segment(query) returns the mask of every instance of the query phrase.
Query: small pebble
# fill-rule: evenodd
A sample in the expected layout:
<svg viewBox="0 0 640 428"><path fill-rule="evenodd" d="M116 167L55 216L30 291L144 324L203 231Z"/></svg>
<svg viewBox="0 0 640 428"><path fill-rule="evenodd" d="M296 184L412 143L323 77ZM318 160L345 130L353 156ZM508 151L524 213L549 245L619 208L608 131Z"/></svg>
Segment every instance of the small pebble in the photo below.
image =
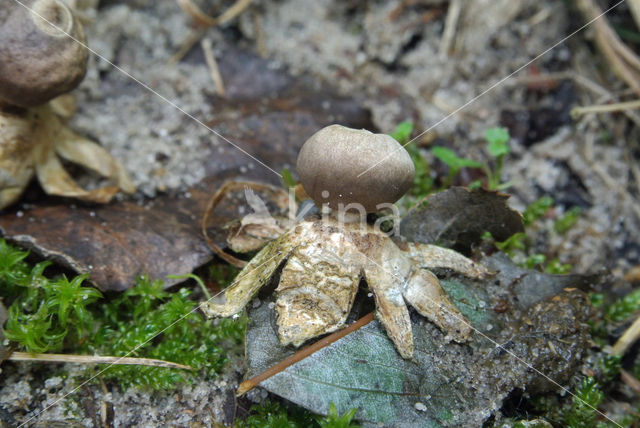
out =
<svg viewBox="0 0 640 428"><path fill-rule="evenodd" d="M424 412L428 409L427 408L424 404L420 402L416 402L414 405L415 409L419 411Z"/></svg>

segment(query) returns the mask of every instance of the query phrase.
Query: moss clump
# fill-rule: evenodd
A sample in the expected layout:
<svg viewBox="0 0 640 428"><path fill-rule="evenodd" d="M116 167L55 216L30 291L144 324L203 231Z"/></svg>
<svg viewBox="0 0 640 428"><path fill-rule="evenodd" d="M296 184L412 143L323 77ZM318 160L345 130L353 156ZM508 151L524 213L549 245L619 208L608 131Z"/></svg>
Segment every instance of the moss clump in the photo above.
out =
<svg viewBox="0 0 640 428"><path fill-rule="evenodd" d="M189 299L191 290L184 288L172 294L163 290L163 282L159 280L152 281L145 276L138 279L136 286L126 291L102 307L103 315L98 318L99 327L91 341L85 348L88 352L121 356L125 355L166 360L188 365L210 376L220 371L227 361L225 342L229 345L239 345L243 342L246 323L244 318L238 319L205 320L197 310L197 303ZM100 375L104 378L115 380L123 386L136 385L150 386L156 389L174 388L175 384L190 379L184 371L157 367L111 366Z"/></svg>
<svg viewBox="0 0 640 428"><path fill-rule="evenodd" d="M586 428L595 426L597 412L597 408L603 400L604 395L594 377L588 377L583 380L581 385L577 388L573 397L572 405L567 409L564 415L564 420L565 426L572 428Z"/></svg>
<svg viewBox="0 0 640 428"><path fill-rule="evenodd" d="M44 275L48 261L31 266L25 260L29 253L16 249L0 239L0 296L9 307L9 316L4 331L5 336L20 348L33 353L56 352L140 357L161 359L191 366L206 377L218 373L227 360L227 349L231 346L239 346L243 343L246 319L205 320L197 311L196 302L190 299L191 290L184 288L172 293L163 290L163 281L140 277L134 287L117 296L105 300L97 289L82 285L87 275L81 275L69 280L63 275L51 279ZM141 366L111 366L101 373L99 367L89 370L100 373L102 378L115 380L123 386L138 385L161 389L174 389L180 382L192 379L194 374L175 369Z"/></svg>
<svg viewBox="0 0 640 428"><path fill-rule="evenodd" d="M315 415L299 407L288 407L276 402L266 401L262 404L252 406L250 410L250 415L244 420L237 420L234 426L236 428L261 428L266 427L289 428L359 428L359 425L352 423L353 418L357 410L353 409L340 416L335 406L331 403L328 415L325 417Z"/></svg>
<svg viewBox="0 0 640 428"><path fill-rule="evenodd" d="M29 252L21 251L7 244L4 240L0 240L0 296L9 306L9 317L3 332L6 338L20 345L29 352L39 353L53 351L60 351L71 343L78 343L84 340L90 335L94 320L88 307L103 295L94 288L81 286L87 276L81 275L69 281L64 275L54 279L50 279L44 276L44 270L51 263L45 262L39 263L32 267L24 261Z"/></svg>

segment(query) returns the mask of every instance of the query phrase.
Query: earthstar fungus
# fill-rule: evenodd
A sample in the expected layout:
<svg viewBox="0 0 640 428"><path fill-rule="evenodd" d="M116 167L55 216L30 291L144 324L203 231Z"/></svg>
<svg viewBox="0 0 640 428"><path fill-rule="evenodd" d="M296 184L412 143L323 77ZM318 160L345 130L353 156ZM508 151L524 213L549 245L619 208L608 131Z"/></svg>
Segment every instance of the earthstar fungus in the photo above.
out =
<svg viewBox="0 0 640 428"><path fill-rule="evenodd" d="M449 339L461 342L468 340L472 327L455 306L449 301L436 276L427 269L448 268L471 277L481 278L491 274L485 268L451 249L411 242L398 245L387 234L368 224L356 221L342 222L333 209L329 216L310 216L299 222L260 250L238 275L233 284L226 289L222 301L207 301L201 306L206 316L230 316L240 311L275 274L282 267L275 292L278 334L281 344L299 346L310 339L343 327L352 308L361 278L365 279L375 299L376 314L402 358L412 358L415 348L407 303L443 330ZM369 211L379 204L395 202L406 191L413 178L413 168L407 165L408 155L401 146L389 143L389 137L332 125L318 132L307 141L300 153L297 166L305 190L318 202L340 210L339 204L360 203ZM369 180L361 187L353 180L390 149L404 152L389 163L372 170ZM321 196L324 189L337 195ZM385 166L389 169L385 173L378 172Z"/></svg>
<svg viewBox="0 0 640 428"><path fill-rule="evenodd" d="M0 99L3 103L26 108L41 105L54 98L75 88L82 80L86 72L88 56L88 50L73 38L84 44L86 40L82 27L70 10L61 0L39 0L35 1L24 1L26 8L13 1L4 2L0 9ZM29 11L26 7L31 8L34 12Z"/></svg>
<svg viewBox="0 0 640 428"><path fill-rule="evenodd" d="M48 194L71 197L93 202L107 203L120 189L131 194L135 189L123 167L104 148L72 131L64 122L73 114L73 104L65 93L75 88L85 75L88 57L83 29L69 8L60 0L24 0L22 5L12 0L0 3L0 209L17 201L34 174ZM113 185L90 190L82 189L64 169L58 156L85 167L112 181Z"/></svg>

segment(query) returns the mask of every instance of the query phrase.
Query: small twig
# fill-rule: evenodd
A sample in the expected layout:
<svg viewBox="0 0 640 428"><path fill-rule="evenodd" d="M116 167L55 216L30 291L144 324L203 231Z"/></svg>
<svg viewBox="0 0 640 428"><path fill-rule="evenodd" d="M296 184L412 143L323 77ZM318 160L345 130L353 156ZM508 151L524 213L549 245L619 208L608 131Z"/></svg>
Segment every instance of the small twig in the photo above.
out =
<svg viewBox="0 0 640 428"><path fill-rule="evenodd" d="M176 0L181 9L190 16L197 25L204 27L208 27L212 26L216 24L216 19L210 16L205 13L191 0Z"/></svg>
<svg viewBox="0 0 640 428"><path fill-rule="evenodd" d="M178 3L182 10L190 16L198 26L209 27L216 25L223 25L231 21L246 9L253 0L238 0L230 7L217 17L212 17L203 12L192 0L177 0Z"/></svg>
<svg viewBox="0 0 640 428"><path fill-rule="evenodd" d="M251 4L252 0L238 0L224 12L215 19L217 25L224 25L232 20L239 15Z"/></svg>
<svg viewBox="0 0 640 428"><path fill-rule="evenodd" d="M449 4L445 21L443 34L441 40L439 50L439 55L442 57L446 57L451 50L462 7L462 0L452 0Z"/></svg>
<svg viewBox="0 0 640 428"><path fill-rule="evenodd" d="M596 34L596 42L604 55L608 60L613 71L617 73L620 78L628 85L633 88L636 94L640 95L640 80L638 75L633 70L629 69L624 61L618 56L617 51L614 47L615 44L620 42L613 41L608 30L607 23L599 20L595 22Z"/></svg>
<svg viewBox="0 0 640 428"><path fill-rule="evenodd" d="M193 47L206 33L208 27L199 29L191 33L182 44L175 54L171 56L168 62L171 66L181 61L184 57Z"/></svg>
<svg viewBox="0 0 640 428"><path fill-rule="evenodd" d="M635 22L637 27L640 28L640 0L627 0L626 3L630 10Z"/></svg>
<svg viewBox="0 0 640 428"><path fill-rule="evenodd" d="M623 334L617 341L613 347L611 353L613 355L624 355L627 350L640 336L640 317L638 317L632 324Z"/></svg>
<svg viewBox="0 0 640 428"><path fill-rule="evenodd" d="M637 57L634 52L627 48L610 26L606 17L601 17L593 23L595 30L595 39L596 43L614 72L628 85L633 88L636 94L640 96L640 77L637 72L640 68L640 58ZM600 16L603 13L594 0L577 0L578 7L585 16L587 20L592 20Z"/></svg>
<svg viewBox="0 0 640 428"><path fill-rule="evenodd" d="M31 361L48 362L69 363L92 364L132 365L137 365L159 367L193 370L193 368L189 366L162 360L143 358L126 357L104 356L98 356L63 354L43 354L37 353L33 354L25 352L14 352L6 359L13 361Z"/></svg>
<svg viewBox="0 0 640 428"><path fill-rule="evenodd" d="M606 113L623 111L631 109L640 109L640 100L634 100L630 101L608 104L581 106L575 107L571 109L570 114L573 119L576 119L585 114L592 113Z"/></svg>
<svg viewBox="0 0 640 428"><path fill-rule="evenodd" d="M210 38L203 38L201 41L201 46L203 50L204 54L205 60L209 69L212 80L213 80L216 91L220 96L225 96L226 93L222 77L219 70L215 57L212 50L212 44Z"/></svg>
<svg viewBox="0 0 640 428"><path fill-rule="evenodd" d="M353 332L359 329L370 322L374 319L374 313L371 312L345 328L329 335L306 347L252 378L241 383L237 390L236 395L240 396L257 386L263 381L286 369L290 366L308 357L314 353Z"/></svg>
<svg viewBox="0 0 640 428"><path fill-rule="evenodd" d="M258 53L262 58L266 58L267 54L267 50L266 46L264 29L263 29L261 16L257 13L253 13L253 25L255 34L256 42L256 48Z"/></svg>
<svg viewBox="0 0 640 428"><path fill-rule="evenodd" d="M640 59L625 43L620 40L615 32L609 26L608 30L610 34L610 37L616 37L616 42L612 44L614 48L623 58L625 60L638 71L640 71Z"/></svg>
<svg viewBox="0 0 640 428"><path fill-rule="evenodd" d="M554 5L556 6L551 6L545 7L540 10L531 17L527 19L527 23L532 27L537 25L543 22L550 17L552 13L559 5Z"/></svg>
<svg viewBox="0 0 640 428"><path fill-rule="evenodd" d="M570 72L554 72L535 75L526 75L514 78L506 83L510 85L523 84L546 84L553 81L560 80L571 80L581 86L602 98L602 102L609 101L617 102L619 97L594 81L581 74ZM640 115L630 109L622 110L623 114L640 127Z"/></svg>
<svg viewBox="0 0 640 428"><path fill-rule="evenodd" d="M181 60L206 33L211 26L221 26L226 24L232 20L245 10L250 4L252 0L238 0L230 7L221 14L214 18L207 15L203 12L190 0L177 0L178 4L187 14L193 18L199 28L188 36L176 53L168 60L169 64L175 64Z"/></svg>
<svg viewBox="0 0 640 428"><path fill-rule="evenodd" d="M620 376L622 381L633 390L636 394L640 394L640 381L636 378L630 373L623 369L620 369Z"/></svg>

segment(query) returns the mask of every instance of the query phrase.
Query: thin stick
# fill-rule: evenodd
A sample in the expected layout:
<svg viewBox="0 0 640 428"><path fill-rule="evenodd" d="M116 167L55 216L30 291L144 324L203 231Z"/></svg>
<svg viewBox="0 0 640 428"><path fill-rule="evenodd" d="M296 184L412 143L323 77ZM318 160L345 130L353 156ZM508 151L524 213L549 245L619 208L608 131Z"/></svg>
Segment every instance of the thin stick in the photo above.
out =
<svg viewBox="0 0 640 428"><path fill-rule="evenodd" d="M512 86L520 84L543 84L557 80L570 80L599 96L607 100L617 101L619 97L602 86L590 79L580 74L564 72L553 72L533 76L527 75L518 77L507 83ZM640 127L640 116L630 109L622 110L623 114ZM630 93L634 93L631 88Z"/></svg>
<svg viewBox="0 0 640 428"><path fill-rule="evenodd" d="M572 118L576 119L580 116L590 113L602 113L617 112L632 109L636 109L640 108L640 100L632 100L634 101L629 101L610 104L606 104L585 106L580 106L572 108L570 114Z"/></svg>
<svg viewBox="0 0 640 428"><path fill-rule="evenodd" d="M46 362L69 363L92 364L106 364L129 365L137 365L158 367L194 370L192 367L167 361L155 359L127 357L103 356L76 355L60 354L33 354L25 352L14 352L6 359L13 361L33 361Z"/></svg>
<svg viewBox="0 0 640 428"><path fill-rule="evenodd" d="M207 27L212 26L216 24L216 19L210 16L205 13L191 0L176 0L181 9L191 17L196 24L200 26Z"/></svg>
<svg viewBox="0 0 640 428"><path fill-rule="evenodd" d="M636 24L636 26L640 28L640 1L638 0L627 0L627 4L630 10Z"/></svg>
<svg viewBox="0 0 640 428"><path fill-rule="evenodd" d="M230 7L217 17L215 19L217 25L223 25L227 23L232 20L240 14L251 4L252 0L238 0Z"/></svg>
<svg viewBox="0 0 640 428"><path fill-rule="evenodd" d="M634 322L623 334L617 341L613 347L611 353L613 355L623 355L627 350L640 336L640 316Z"/></svg>
<svg viewBox="0 0 640 428"><path fill-rule="evenodd" d="M219 70L215 57L212 50L212 44L210 38L203 38L201 41L201 46L203 50L206 62L210 72L211 77L214 83L217 93L221 96L225 96L226 93L222 77Z"/></svg>
<svg viewBox="0 0 640 428"><path fill-rule="evenodd" d="M614 48L626 61L636 69L636 71L640 71L640 58L623 42L619 38L615 32L610 28L609 29L612 38L616 37L615 38L615 43L612 44Z"/></svg>
<svg viewBox="0 0 640 428"><path fill-rule="evenodd" d="M249 6L252 0L238 0L229 8L217 17L213 18L205 14L190 0L177 0L181 8L190 16L195 20L199 28L188 36L176 53L167 61L170 65L178 63L193 47L205 34L209 27L216 25L220 26L226 24L237 16Z"/></svg>
<svg viewBox="0 0 640 428"><path fill-rule="evenodd" d="M539 24L549 18L549 17L553 11L557 6L549 6L542 9L535 14L527 20L528 24L531 26L535 26Z"/></svg>
<svg viewBox="0 0 640 428"><path fill-rule="evenodd" d="M640 381L633 376L632 374L623 369L620 369L620 377L623 382L633 390L636 394L640 394Z"/></svg>
<svg viewBox="0 0 640 428"><path fill-rule="evenodd" d="M595 32L595 39L596 43L614 72L634 90L636 94L640 95L640 79L633 67L635 63L640 61L633 58L636 55L631 51L620 46L623 42L619 38L610 26L605 17L594 22ZM578 0L578 7L587 19L592 19L603 13L593 0ZM625 62L625 59L631 63Z"/></svg>
<svg viewBox="0 0 640 428"><path fill-rule="evenodd" d="M640 80L634 70L629 68L622 58L619 57L615 48L616 44L621 42L617 41L611 37L612 30L608 27L608 23L604 21L599 21L594 24L596 31L595 38L597 44L606 58L608 59L613 71L617 72L618 76L632 88L633 88L636 94L640 95Z"/></svg>
<svg viewBox="0 0 640 428"><path fill-rule="evenodd" d="M216 25L223 25L231 21L246 9L250 4L252 0L238 0L221 14L215 18L210 16L205 13L191 0L177 0L178 3L182 10L190 16L198 26L208 27Z"/></svg>
<svg viewBox="0 0 640 428"><path fill-rule="evenodd" d="M267 51L266 46L264 29L263 29L261 16L257 13L253 13L253 20L256 42L256 48L259 55L263 58L267 58Z"/></svg>
<svg viewBox="0 0 640 428"><path fill-rule="evenodd" d="M193 47L204 35L207 31L208 27L199 29L191 33L182 44L175 54L171 56L168 62L169 65L174 65L181 61L184 57Z"/></svg>
<svg viewBox="0 0 640 428"><path fill-rule="evenodd" d="M445 22L445 28L440 42L439 53L441 57L446 57L450 51L452 45L460 15L462 3L461 0L452 0L449 4Z"/></svg>
<svg viewBox="0 0 640 428"><path fill-rule="evenodd" d="M236 395L240 396L257 386L263 381L286 369L290 366L308 357L314 353L362 327L370 322L374 319L374 313L371 312L358 320L347 327L321 339L299 351L271 367L254 377L241 383L237 390Z"/></svg>

